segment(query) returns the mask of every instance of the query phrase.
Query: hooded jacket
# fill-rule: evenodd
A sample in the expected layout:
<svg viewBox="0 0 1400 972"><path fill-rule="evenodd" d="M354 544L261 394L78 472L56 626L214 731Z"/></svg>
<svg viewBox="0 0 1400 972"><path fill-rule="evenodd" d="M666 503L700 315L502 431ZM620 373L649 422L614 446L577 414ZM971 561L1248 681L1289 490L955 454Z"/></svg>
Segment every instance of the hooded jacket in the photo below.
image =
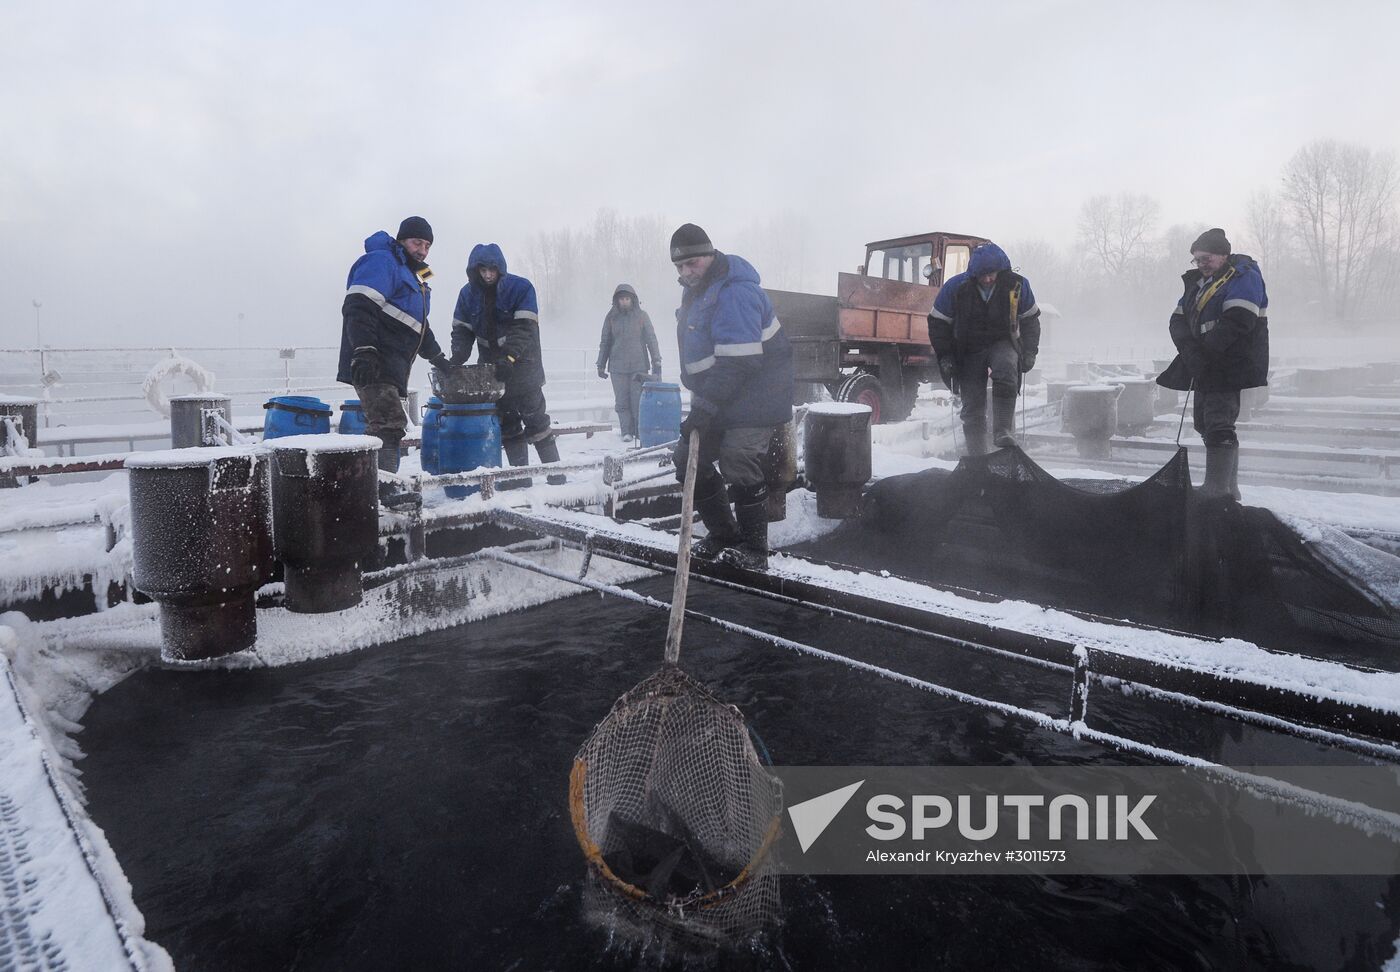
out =
<svg viewBox="0 0 1400 972"><path fill-rule="evenodd" d="M791 347L754 268L740 257L718 253L705 277L695 287L687 289L677 313L677 333L682 381L691 392L691 409L710 412L716 429L781 426L792 419L794 375Z"/></svg>
<svg viewBox="0 0 1400 972"><path fill-rule="evenodd" d="M347 289L342 308L342 339L336 380L352 385L351 362L356 349L370 347L379 350L383 370L382 381L396 385L400 396L407 395L407 382L415 354L428 360L443 353L427 322L431 291L426 281L431 274L426 265L415 262L400 243L384 231L378 231L364 241L365 254L354 263L347 278Z"/></svg>
<svg viewBox="0 0 1400 972"><path fill-rule="evenodd" d="M534 286L528 279L508 273L504 256L497 243L477 244L471 251L467 265L468 283L461 289L454 313L452 332L452 360L459 365L469 360L474 343L479 349L479 363L492 363L507 355L515 359L516 364L506 388L506 395L532 387L542 387L545 383L538 323L538 306ZM494 266L500 274L494 286L488 288L481 281L478 270L484 266Z"/></svg>
<svg viewBox="0 0 1400 972"><path fill-rule="evenodd" d="M599 370L608 368L617 373L660 373L661 361L658 343L651 320L646 311L642 310L635 289L625 283L618 286L613 295L613 305L605 317L601 333L597 366ZM633 305L626 313L618 305L618 298L623 294L631 296Z"/></svg>
<svg viewBox="0 0 1400 972"><path fill-rule="evenodd" d="M1268 385L1269 344L1266 288L1257 262L1245 254L1231 254L1219 275L1207 282L1198 268L1182 274L1184 292L1169 320L1169 332L1179 354L1157 379L1158 384L1175 389L1203 391L1230 391Z"/></svg>
<svg viewBox="0 0 1400 972"><path fill-rule="evenodd" d="M939 290L928 320L930 342L940 361L955 359L960 351L985 348L1000 340L1011 340L1022 354L1038 354L1040 339L1040 313L1029 280L1012 271L1008 256L995 243L986 243L973 250L967 270L950 278ZM976 277L993 272L998 273L990 297L983 299Z"/></svg>

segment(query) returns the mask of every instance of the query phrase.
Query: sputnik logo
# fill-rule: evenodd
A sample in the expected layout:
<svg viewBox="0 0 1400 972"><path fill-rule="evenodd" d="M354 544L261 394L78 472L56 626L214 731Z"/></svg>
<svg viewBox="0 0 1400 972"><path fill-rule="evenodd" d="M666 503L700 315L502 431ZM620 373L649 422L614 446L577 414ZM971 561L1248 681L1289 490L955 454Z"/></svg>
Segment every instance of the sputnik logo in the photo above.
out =
<svg viewBox="0 0 1400 972"><path fill-rule="evenodd" d="M862 780L790 806L788 811L802 850L804 854L831 823L866 780Z"/></svg>

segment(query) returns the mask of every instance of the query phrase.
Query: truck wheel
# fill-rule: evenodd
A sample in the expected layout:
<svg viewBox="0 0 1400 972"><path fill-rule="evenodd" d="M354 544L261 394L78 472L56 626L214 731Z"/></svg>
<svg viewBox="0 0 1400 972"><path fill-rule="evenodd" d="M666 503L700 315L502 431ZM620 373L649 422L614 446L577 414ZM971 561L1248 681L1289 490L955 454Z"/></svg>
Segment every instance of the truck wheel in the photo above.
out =
<svg viewBox="0 0 1400 972"><path fill-rule="evenodd" d="M879 378L868 372L857 372L843 382L836 397L838 401L868 405L872 412L871 425L882 423L885 415L883 390Z"/></svg>

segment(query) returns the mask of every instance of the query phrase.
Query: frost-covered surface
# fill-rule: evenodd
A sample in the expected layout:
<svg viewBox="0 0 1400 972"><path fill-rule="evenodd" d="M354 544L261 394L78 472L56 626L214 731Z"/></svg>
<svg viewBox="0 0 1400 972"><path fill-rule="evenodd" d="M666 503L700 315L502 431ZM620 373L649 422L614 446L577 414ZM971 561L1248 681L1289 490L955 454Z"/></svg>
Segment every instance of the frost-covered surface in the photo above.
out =
<svg viewBox="0 0 1400 972"><path fill-rule="evenodd" d="M833 402L813 403L807 406L809 414L819 414L839 416L846 416L867 413L871 413L872 409L869 405L851 402Z"/></svg>
<svg viewBox="0 0 1400 972"><path fill-rule="evenodd" d="M70 590L82 589L87 579L91 577L93 593L103 607L110 582L123 583L130 570L130 546L106 550L107 534L105 525L95 523L89 525L0 533L0 605L18 603L40 597L46 589L58 596Z"/></svg>
<svg viewBox="0 0 1400 972"><path fill-rule="evenodd" d="M276 451L292 449L303 451L310 454L376 451L382 447L382 441L376 437L353 434L331 433L298 435L281 437L266 442L266 447Z"/></svg>
<svg viewBox="0 0 1400 972"><path fill-rule="evenodd" d="M32 484L0 494L0 534L11 531L94 521L98 516L98 505L109 496L120 495L124 501L127 493L127 478L124 472L117 472L99 481L63 484L56 478L46 477Z"/></svg>
<svg viewBox="0 0 1400 972"><path fill-rule="evenodd" d="M1288 525L1317 556L1367 594L1373 603L1392 612L1400 610L1400 557L1374 548L1351 537L1335 527L1313 520L1288 514L1276 514L1282 522Z"/></svg>
<svg viewBox="0 0 1400 972"><path fill-rule="evenodd" d="M0 627L0 962L5 969L166 970L174 967L164 950L142 938L145 921L133 902L131 889L104 835L81 810L63 772L57 768L43 726L30 715L33 705L43 703L15 677L8 657L17 650L17 635L8 627Z"/></svg>
<svg viewBox="0 0 1400 972"><path fill-rule="evenodd" d="M185 468L207 464L217 459L224 459L234 457L252 457L263 452L261 444L250 446L228 446L175 449L145 452L134 454L126 460L126 469Z"/></svg>

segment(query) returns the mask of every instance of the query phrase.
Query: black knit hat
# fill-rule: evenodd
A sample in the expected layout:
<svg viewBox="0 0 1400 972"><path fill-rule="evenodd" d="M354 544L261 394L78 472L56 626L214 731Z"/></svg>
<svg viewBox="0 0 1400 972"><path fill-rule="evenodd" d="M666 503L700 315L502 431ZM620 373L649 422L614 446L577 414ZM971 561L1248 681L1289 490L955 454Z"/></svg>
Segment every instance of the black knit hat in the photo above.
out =
<svg viewBox="0 0 1400 972"><path fill-rule="evenodd" d="M1222 228L1212 228L1201 234L1191 245L1191 253L1199 252L1227 256L1232 252L1230 244Z"/></svg>
<svg viewBox="0 0 1400 972"><path fill-rule="evenodd" d="M410 216L402 221L399 228L395 239L399 241L410 239L420 239L433 243L433 234L431 226L422 216Z"/></svg>
<svg viewBox="0 0 1400 972"><path fill-rule="evenodd" d="M693 223L686 223L679 227L672 236L670 244L671 260L674 264L698 256L711 255L716 252L711 240L703 229Z"/></svg>

